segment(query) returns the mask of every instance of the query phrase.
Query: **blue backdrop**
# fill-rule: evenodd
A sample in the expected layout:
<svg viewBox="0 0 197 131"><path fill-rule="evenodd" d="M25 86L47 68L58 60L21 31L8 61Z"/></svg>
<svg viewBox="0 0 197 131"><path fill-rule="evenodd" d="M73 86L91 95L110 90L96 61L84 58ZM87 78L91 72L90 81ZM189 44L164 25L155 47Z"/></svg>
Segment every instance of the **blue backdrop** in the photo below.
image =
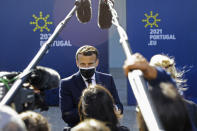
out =
<svg viewBox="0 0 197 131"><path fill-rule="evenodd" d="M152 55L162 53L167 54L170 56L174 56L175 58L177 68L182 69L184 66L191 67L189 72L186 73L184 77L188 80L187 84L189 88L185 93L186 98L197 102L197 88L196 90L197 82L196 80L197 76L197 52L196 54L197 46L197 7L197 0L164 0L166 1L158 0L127 0L127 31L132 50L135 52L139 52L143 54L149 61ZM136 103L129 85L128 83L128 104L131 105Z"/></svg>
<svg viewBox="0 0 197 131"><path fill-rule="evenodd" d="M43 42L47 40L54 30L56 26L68 13L72 9L74 5L74 0L41 0L32 0L28 1L24 0L7 0L5 1L1 1L0 8L0 14L1 18L0 25L0 33L1 39L0 50L0 70L15 71L22 71L29 63L38 51ZM98 28L97 23L97 9L98 3L92 0L93 9L93 13L92 18L90 22L86 24L80 24L75 15L71 19L55 40L52 47L49 51L40 62L40 65L47 66L57 70L61 75L63 77L67 76L78 70L75 65L75 53L77 49L81 46L85 44L92 45L99 49L100 55L100 64L98 70L105 72L109 72L108 57L108 34L107 30L102 30Z"/></svg>
<svg viewBox="0 0 197 131"><path fill-rule="evenodd" d="M42 44L46 41L53 32L58 23L65 18L65 17L75 5L73 0L18 0L5 0L0 2L0 15L1 19L0 24L0 34L1 38L0 51L0 71L23 71L33 58L36 54L40 48ZM87 44L95 46L99 50L100 54L100 63L97 70L108 73L109 72L108 55L108 31L99 29L97 23L98 1L92 1L92 6L93 12L91 21L86 24L82 24L78 22L76 16L73 16L55 40L51 48L43 58L38 65L46 66L52 68L56 70L60 73L61 77L66 77L70 75L78 70L75 64L75 53L78 48L83 45Z"/></svg>

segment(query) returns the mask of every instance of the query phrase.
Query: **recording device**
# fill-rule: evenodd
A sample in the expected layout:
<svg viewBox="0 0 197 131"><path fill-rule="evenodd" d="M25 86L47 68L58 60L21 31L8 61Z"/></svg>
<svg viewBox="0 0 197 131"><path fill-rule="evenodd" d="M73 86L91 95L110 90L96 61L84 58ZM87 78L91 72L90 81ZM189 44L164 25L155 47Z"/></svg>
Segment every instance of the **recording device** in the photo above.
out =
<svg viewBox="0 0 197 131"><path fill-rule="evenodd" d="M91 0L81 0L79 6L78 4L78 8L76 12L76 16L79 22L84 23L86 23L90 21L92 15Z"/></svg>
<svg viewBox="0 0 197 131"><path fill-rule="evenodd" d="M98 24L99 28L103 29L107 29L111 27L112 23L112 12L111 12L108 4L108 0L101 0L99 1L98 18ZM113 0L109 0L113 3L115 2Z"/></svg>
<svg viewBox="0 0 197 131"><path fill-rule="evenodd" d="M14 98L10 106L14 108L19 113L27 110L40 109L41 111L46 110L48 110L48 106L45 104L45 100L44 99L45 95L44 91L50 89L54 88L58 88L60 80L60 75L54 70L50 68L39 66L37 66L30 74L27 79L23 84ZM14 82L17 78L17 76L21 73L19 72L2 72L4 71L0 72L0 102L9 90Z"/></svg>

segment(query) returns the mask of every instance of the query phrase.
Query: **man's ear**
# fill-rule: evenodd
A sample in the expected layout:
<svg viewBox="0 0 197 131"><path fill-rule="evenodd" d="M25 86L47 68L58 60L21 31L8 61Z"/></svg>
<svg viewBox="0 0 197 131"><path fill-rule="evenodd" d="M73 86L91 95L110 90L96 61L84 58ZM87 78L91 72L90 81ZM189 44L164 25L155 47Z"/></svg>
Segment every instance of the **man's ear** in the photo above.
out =
<svg viewBox="0 0 197 131"><path fill-rule="evenodd" d="M97 67L99 63L99 59L97 59L96 62L96 67Z"/></svg>
<svg viewBox="0 0 197 131"><path fill-rule="evenodd" d="M79 64L77 59L76 62L77 67L79 67Z"/></svg>

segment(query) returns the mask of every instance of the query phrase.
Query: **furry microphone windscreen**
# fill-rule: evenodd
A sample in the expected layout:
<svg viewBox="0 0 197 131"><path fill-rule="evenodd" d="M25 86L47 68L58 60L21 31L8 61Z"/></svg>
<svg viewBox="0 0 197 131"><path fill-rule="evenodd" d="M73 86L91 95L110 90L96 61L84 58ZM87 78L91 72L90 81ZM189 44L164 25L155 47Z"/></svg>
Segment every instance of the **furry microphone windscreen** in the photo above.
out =
<svg viewBox="0 0 197 131"><path fill-rule="evenodd" d="M30 84L37 88L37 89L42 90L48 89L57 88L59 87L60 77L59 73L53 69L47 67L37 66L33 72L32 73L29 79Z"/></svg>
<svg viewBox="0 0 197 131"><path fill-rule="evenodd" d="M92 13L91 2L90 0L81 0L80 5L79 3L78 8L76 12L76 16L79 22L84 23L86 23L90 21Z"/></svg>
<svg viewBox="0 0 197 131"><path fill-rule="evenodd" d="M109 0L101 0L99 1L98 18L98 24L99 28L103 29L107 29L111 27L112 23L112 14L109 8L109 6L107 2ZM114 3L114 1L112 0L111 1Z"/></svg>

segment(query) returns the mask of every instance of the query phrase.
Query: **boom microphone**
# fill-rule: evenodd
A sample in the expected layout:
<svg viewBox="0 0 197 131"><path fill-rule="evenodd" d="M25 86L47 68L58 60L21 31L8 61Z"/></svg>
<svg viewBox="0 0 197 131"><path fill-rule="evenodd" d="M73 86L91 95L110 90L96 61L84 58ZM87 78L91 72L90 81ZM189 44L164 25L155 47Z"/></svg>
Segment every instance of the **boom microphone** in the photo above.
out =
<svg viewBox="0 0 197 131"><path fill-rule="evenodd" d="M79 22L84 23L86 23L90 21L92 13L91 2L90 0L81 0L77 10L76 12L76 16L79 21Z"/></svg>
<svg viewBox="0 0 197 131"><path fill-rule="evenodd" d="M98 18L98 24L99 28L103 29L107 29L111 27L112 23L112 14L109 7L108 2L108 0L101 0L99 1ZM115 1L111 0L112 3L115 3L113 2Z"/></svg>

